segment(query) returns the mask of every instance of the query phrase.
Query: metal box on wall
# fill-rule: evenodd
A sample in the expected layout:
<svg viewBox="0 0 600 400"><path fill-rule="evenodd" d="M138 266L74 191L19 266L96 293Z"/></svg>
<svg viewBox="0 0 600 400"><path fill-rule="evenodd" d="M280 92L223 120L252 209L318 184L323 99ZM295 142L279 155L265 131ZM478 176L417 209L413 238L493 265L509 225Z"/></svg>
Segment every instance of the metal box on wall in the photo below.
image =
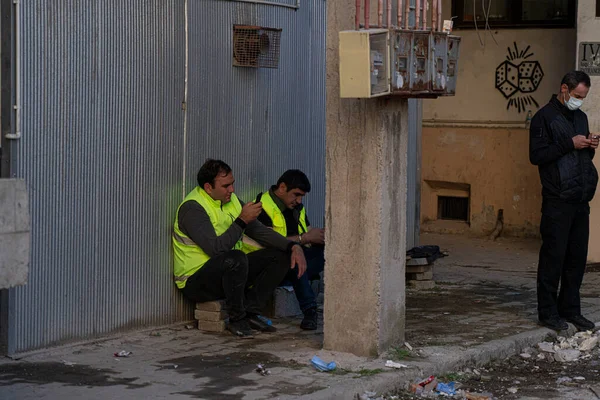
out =
<svg viewBox="0 0 600 400"><path fill-rule="evenodd" d="M419 94L427 94L431 93L431 52L430 33L426 31L417 31L395 30L393 34L391 46L391 66L392 94L410 97L418 97Z"/></svg>
<svg viewBox="0 0 600 400"><path fill-rule="evenodd" d="M456 92L458 72L458 65L460 45L461 38L457 36L448 35L448 49L447 51L448 57L446 73L446 87L443 95L448 96L453 96Z"/></svg>
<svg viewBox="0 0 600 400"><path fill-rule="evenodd" d="M448 33L433 32L431 35L431 56L430 60L432 77L431 82L431 88L432 92L441 94L445 92L447 83L447 79L446 75L448 67Z"/></svg>
<svg viewBox="0 0 600 400"><path fill-rule="evenodd" d="M371 98L390 94L390 70L389 31L382 29L371 29L356 31L343 31L339 33L339 49L340 97L345 98Z"/></svg>

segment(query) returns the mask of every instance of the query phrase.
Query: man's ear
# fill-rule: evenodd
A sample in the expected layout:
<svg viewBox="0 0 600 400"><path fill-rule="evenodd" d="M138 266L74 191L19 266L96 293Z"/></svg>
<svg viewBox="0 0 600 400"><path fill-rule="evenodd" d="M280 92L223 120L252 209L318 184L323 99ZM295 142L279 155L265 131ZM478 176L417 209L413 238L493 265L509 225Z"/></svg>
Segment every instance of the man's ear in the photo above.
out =
<svg viewBox="0 0 600 400"><path fill-rule="evenodd" d="M203 189L204 189L206 193L211 194L213 189L213 188L211 184L207 182L206 184L205 182Z"/></svg>

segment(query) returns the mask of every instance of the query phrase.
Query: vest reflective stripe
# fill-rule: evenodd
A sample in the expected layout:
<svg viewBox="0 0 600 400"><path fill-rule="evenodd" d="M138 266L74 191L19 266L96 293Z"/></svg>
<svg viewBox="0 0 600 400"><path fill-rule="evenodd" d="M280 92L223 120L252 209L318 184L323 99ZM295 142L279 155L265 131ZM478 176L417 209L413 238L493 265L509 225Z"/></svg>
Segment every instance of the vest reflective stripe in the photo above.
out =
<svg viewBox="0 0 600 400"><path fill-rule="evenodd" d="M178 242L185 245L189 245L191 246L195 245L195 242L191 239L187 237L183 236L181 236L178 234L174 232L172 234L173 239Z"/></svg>
<svg viewBox="0 0 600 400"><path fill-rule="evenodd" d="M244 234L242 238L243 246L242 251L246 252L244 249L249 247L254 249L252 250L255 251L264 248L264 247L254 240L249 237L245 235Z"/></svg>
<svg viewBox="0 0 600 400"><path fill-rule="evenodd" d="M287 226L282 212L273 199L269 191L267 191L262 195L261 200L263 209L270 218L272 222L275 231L283 236L287 236ZM302 207L299 217L298 232L301 234L307 232L306 215L306 211L304 207Z"/></svg>
<svg viewBox="0 0 600 400"><path fill-rule="evenodd" d="M186 281L206 263L211 257L207 254L179 229L178 222L178 215L181 205L188 201L195 201L203 207L209 217L217 236L222 235L231 225L240 214L242 207L236 195L232 193L231 201L223 205L218 201L213 200L202 188L196 187L188 194L179 206L176 213L172 238L172 242L174 253L174 277L177 287L181 289L185 286ZM241 249L242 243L240 238L232 249Z"/></svg>

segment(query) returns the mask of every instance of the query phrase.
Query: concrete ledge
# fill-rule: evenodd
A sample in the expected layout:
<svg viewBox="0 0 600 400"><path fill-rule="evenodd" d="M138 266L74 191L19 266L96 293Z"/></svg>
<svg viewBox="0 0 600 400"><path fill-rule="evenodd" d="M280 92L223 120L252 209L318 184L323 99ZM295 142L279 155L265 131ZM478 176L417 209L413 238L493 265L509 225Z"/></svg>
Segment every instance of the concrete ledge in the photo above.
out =
<svg viewBox="0 0 600 400"><path fill-rule="evenodd" d="M494 360L506 358L518 354L527 348L535 345L549 336L558 336L555 331L545 328L541 328L501 339L491 341L465 350L459 347L431 347L422 349L431 354L429 358L436 357L434 361L429 360L420 362L411 361L405 362L411 368L404 370L392 371L379 374L369 378L346 380L339 385L299 397L281 397L281 399L326 400L353 399L367 391L376 392L378 396L394 390L404 389L407 384L421 378L431 375L439 376L469 367L471 368L485 365ZM559 333L563 336L570 336L577 332L573 325L569 324L569 331ZM591 320L596 321L600 320L600 312L587 316ZM382 358L382 369L385 361Z"/></svg>

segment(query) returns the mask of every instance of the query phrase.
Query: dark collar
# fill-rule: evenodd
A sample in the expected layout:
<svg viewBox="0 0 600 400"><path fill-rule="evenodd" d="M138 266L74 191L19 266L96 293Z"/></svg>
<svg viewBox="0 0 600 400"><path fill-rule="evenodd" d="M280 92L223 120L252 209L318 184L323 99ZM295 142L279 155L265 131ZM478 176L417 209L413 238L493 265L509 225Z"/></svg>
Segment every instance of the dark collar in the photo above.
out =
<svg viewBox="0 0 600 400"><path fill-rule="evenodd" d="M565 105L561 103L556 94L553 94L550 100L550 104L551 104L560 111L563 116L570 120L573 120L574 116L574 111L569 110Z"/></svg>

